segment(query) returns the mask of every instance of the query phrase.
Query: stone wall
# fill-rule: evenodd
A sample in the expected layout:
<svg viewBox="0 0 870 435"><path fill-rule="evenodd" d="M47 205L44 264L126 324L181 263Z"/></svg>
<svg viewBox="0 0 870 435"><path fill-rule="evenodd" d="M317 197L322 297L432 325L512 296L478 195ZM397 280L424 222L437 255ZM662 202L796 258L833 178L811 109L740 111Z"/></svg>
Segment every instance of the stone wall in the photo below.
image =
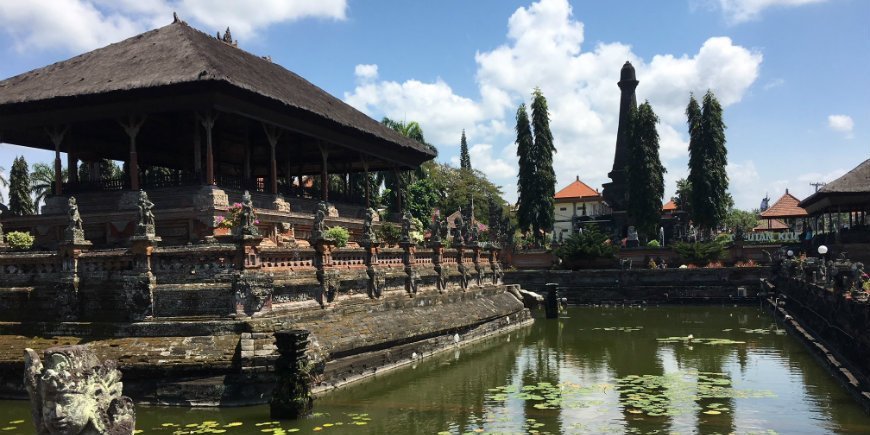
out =
<svg viewBox="0 0 870 435"><path fill-rule="evenodd" d="M748 267L746 268L728 268L668 269L660 270L638 269L624 270L612 269L568 271L549 270L529 271L509 271L505 273L505 282L511 284L519 284L522 288L543 294L545 283L558 283L560 296L567 298L569 303L603 303L640 302L661 303L674 302L737 301L756 298L760 288L760 279L769 276L770 269L766 267ZM745 294L737 292L740 287L746 288Z"/></svg>

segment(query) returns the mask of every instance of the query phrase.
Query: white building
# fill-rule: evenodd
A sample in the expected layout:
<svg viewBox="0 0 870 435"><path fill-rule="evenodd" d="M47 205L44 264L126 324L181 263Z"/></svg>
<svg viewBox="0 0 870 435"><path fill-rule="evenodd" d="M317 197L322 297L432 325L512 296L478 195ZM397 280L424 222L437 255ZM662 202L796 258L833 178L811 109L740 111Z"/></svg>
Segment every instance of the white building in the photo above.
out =
<svg viewBox="0 0 870 435"><path fill-rule="evenodd" d="M572 224L575 216L583 220L593 220L599 216L610 214L610 209L599 192L581 181L578 176L573 182L556 193L554 199L555 214L554 236L558 238L561 232L563 238L569 236L572 231Z"/></svg>

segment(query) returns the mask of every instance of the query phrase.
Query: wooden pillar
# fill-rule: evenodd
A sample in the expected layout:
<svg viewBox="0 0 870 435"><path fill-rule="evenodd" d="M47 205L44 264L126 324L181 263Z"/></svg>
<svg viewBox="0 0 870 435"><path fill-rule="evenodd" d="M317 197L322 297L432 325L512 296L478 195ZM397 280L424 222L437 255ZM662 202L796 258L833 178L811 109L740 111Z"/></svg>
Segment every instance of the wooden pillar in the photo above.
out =
<svg viewBox="0 0 870 435"><path fill-rule="evenodd" d="M399 213L402 213L404 209L403 206L403 179L400 175L397 167L392 170L395 180L396 178L396 193L395 191L397 208Z"/></svg>
<svg viewBox="0 0 870 435"><path fill-rule="evenodd" d="M67 146L67 154L68 180L69 185L78 184L78 160L72 145L68 141Z"/></svg>
<svg viewBox="0 0 870 435"><path fill-rule="evenodd" d="M276 148L279 137L280 139L281 132L277 127L263 123L263 127L270 146L270 188L272 194L278 194L277 175L277 171Z"/></svg>
<svg viewBox="0 0 870 435"><path fill-rule="evenodd" d="M369 172L369 168L366 158L361 156L361 158L364 170L364 182L365 202L366 209L370 208L370 191Z"/></svg>
<svg viewBox="0 0 870 435"><path fill-rule="evenodd" d="M66 125L62 128L54 128L50 130L46 130L55 149L54 170L54 195L62 195L62 166L60 156L60 148L67 130Z"/></svg>
<svg viewBox="0 0 870 435"><path fill-rule="evenodd" d="M217 116L213 111L208 111L204 114L198 116L199 119L206 132L206 173L205 184L210 185L215 185L214 157L213 146L213 129Z"/></svg>
<svg viewBox="0 0 870 435"><path fill-rule="evenodd" d="M193 132L194 130L193 139L194 163L193 168L197 179L202 180L202 155L201 142L200 125L199 121L196 116L194 119Z"/></svg>
<svg viewBox="0 0 870 435"><path fill-rule="evenodd" d="M328 174L327 167L328 155L328 151L324 145L320 144L319 146L322 158L321 173L320 175L321 179L321 201L328 201Z"/></svg>
<svg viewBox="0 0 870 435"><path fill-rule="evenodd" d="M130 185L131 190L136 191L140 190L140 186L138 160L136 145L136 138L147 117L143 115L131 115L124 121L118 121L124 129L130 140L129 147L129 161L128 165L129 169Z"/></svg>

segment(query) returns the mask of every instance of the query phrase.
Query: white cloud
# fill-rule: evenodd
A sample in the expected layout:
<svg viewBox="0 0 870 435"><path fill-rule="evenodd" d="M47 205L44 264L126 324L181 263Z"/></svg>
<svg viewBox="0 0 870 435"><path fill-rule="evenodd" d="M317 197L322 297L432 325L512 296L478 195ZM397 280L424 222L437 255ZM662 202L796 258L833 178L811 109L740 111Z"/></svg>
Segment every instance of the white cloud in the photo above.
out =
<svg viewBox="0 0 870 435"><path fill-rule="evenodd" d="M374 64L358 64L355 68L355 75L358 80L362 82L368 82L373 80L378 77L378 65Z"/></svg>
<svg viewBox="0 0 870 435"><path fill-rule="evenodd" d="M758 77L762 54L734 44L728 37L711 37L693 54L659 54L647 61L633 54L631 46L618 42L600 43L584 51L584 25L573 17L571 6L564 0L542 0L515 12L508 21L507 42L493 49L476 53L478 96L458 96L444 80L427 83L412 79L401 81L383 79L360 84L344 96L347 102L376 118L383 116L420 122L428 140L441 148L442 159L458 151L460 131L465 129L471 142L486 144L513 143L516 107L522 102L528 103L534 86L540 86L548 102L557 153L553 161L560 187L572 181L576 175L593 187L600 187L611 168L616 138L620 92L616 84L622 64L628 59L635 67L640 84L637 90L639 102L648 99L661 119L659 127L662 158L671 173L680 173L688 153L684 112L690 91L700 95L712 88L724 107L739 102ZM493 172L494 182L503 186L508 198L515 198L515 168L509 177L505 166ZM513 168L516 161L512 144L501 151L491 150ZM489 160L478 163L472 154L472 166L490 165Z"/></svg>
<svg viewBox="0 0 870 435"><path fill-rule="evenodd" d="M236 38L246 39L254 36L257 30L276 23L292 21L309 17L344 20L347 7L346 0L280 0L258 1L256 7L244 2L229 0L163 0L147 1L123 0L29 0L0 2L0 20L3 24L3 30L12 38L15 49L19 51L55 49L77 52L94 49L139 33L148 29L168 24L172 21L172 12L176 10L182 19L202 25L207 29L222 30L229 26Z"/></svg>
<svg viewBox="0 0 870 435"><path fill-rule="evenodd" d="M788 7L794 7L817 3L821 3L828 0L718 0L718 5L724 14L727 21L731 24L736 24L759 19L763 11L770 8L777 7L783 8Z"/></svg>
<svg viewBox="0 0 870 435"><path fill-rule="evenodd" d="M833 114L828 116L828 127L837 132L844 133L847 138L851 138L854 126L854 122L852 118L847 115L837 114Z"/></svg>
<svg viewBox="0 0 870 435"><path fill-rule="evenodd" d="M782 86L785 84L785 80L781 78L777 78L766 83L763 87L764 91L768 90Z"/></svg>

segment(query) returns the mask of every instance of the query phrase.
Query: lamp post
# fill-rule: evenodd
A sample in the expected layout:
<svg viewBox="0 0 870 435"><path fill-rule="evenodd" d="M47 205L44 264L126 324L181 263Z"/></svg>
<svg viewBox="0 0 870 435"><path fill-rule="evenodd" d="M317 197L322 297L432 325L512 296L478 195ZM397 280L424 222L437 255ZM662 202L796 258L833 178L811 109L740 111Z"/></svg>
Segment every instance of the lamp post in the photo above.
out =
<svg viewBox="0 0 870 435"><path fill-rule="evenodd" d="M825 255L828 251L828 247L824 245L820 245L817 249L819 255L821 260L820 269L823 278L823 282L827 283L828 277L827 270L827 266L825 260Z"/></svg>

